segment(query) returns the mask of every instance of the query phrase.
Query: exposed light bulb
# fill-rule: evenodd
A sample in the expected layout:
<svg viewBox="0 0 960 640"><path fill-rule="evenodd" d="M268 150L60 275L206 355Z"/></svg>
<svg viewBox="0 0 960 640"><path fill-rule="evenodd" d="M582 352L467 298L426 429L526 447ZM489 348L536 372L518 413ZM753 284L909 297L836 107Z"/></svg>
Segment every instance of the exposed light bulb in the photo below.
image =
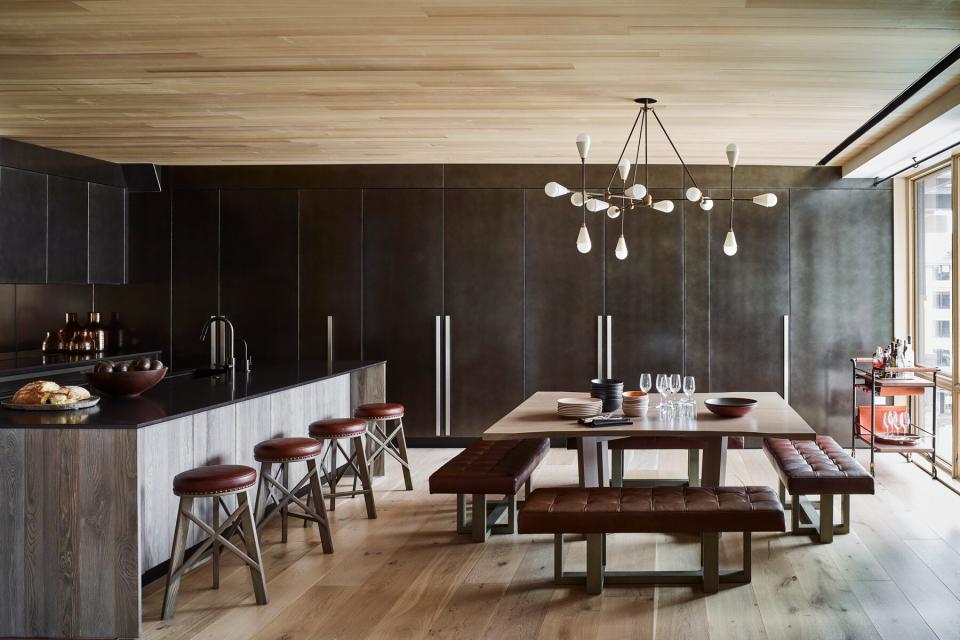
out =
<svg viewBox="0 0 960 640"><path fill-rule="evenodd" d="M628 251L624 236L625 235L621 234L617 243L615 250L615 255L617 259L622 260L626 259L628 256Z"/></svg>
<svg viewBox="0 0 960 640"><path fill-rule="evenodd" d="M604 210L609 207L609 203L599 199L593 198L589 198L586 203L586 207L588 211L595 212L599 212Z"/></svg>
<svg viewBox="0 0 960 640"><path fill-rule="evenodd" d="M723 245L723 249L724 253L728 256L732 256L736 254L738 248L737 243L733 229L730 229L726 235L725 240Z"/></svg>
<svg viewBox="0 0 960 640"><path fill-rule="evenodd" d="M714 203L713 199L708 198L702 198L700 204L700 208L705 211L709 211L713 209Z"/></svg>
<svg viewBox="0 0 960 640"><path fill-rule="evenodd" d="M674 209L674 205L673 201L669 200L661 200L653 203L652 207L655 209L664 213L671 213Z"/></svg>
<svg viewBox="0 0 960 640"><path fill-rule="evenodd" d="M589 135L585 133L580 133L576 139L576 143L580 157L583 161L587 159L591 143L591 139Z"/></svg>
<svg viewBox="0 0 960 640"><path fill-rule="evenodd" d="M696 187L691 187L686 190L686 198L691 202L696 202L700 200L702 196L702 192Z"/></svg>
<svg viewBox="0 0 960 640"><path fill-rule="evenodd" d="M545 186L544 190L546 194L550 197L557 197L565 195L570 192L570 190L556 182L548 182Z"/></svg>
<svg viewBox="0 0 960 640"><path fill-rule="evenodd" d="M646 195L647 191L646 187L643 185L638 183L633 185L625 190L624 195L632 199L636 200L640 200Z"/></svg>
<svg viewBox="0 0 960 640"><path fill-rule="evenodd" d="M726 148L726 154L728 161L728 163L731 168L736 167L738 161L739 155L739 146L734 143L729 143Z"/></svg>
<svg viewBox="0 0 960 640"><path fill-rule="evenodd" d="M756 204L765 207L773 207L777 204L778 200L777 196L772 193L766 193L753 197L752 201Z"/></svg>
<svg viewBox="0 0 960 640"><path fill-rule="evenodd" d="M586 224L584 222L580 229L577 240L577 248L580 253L586 254L591 250L592 246Z"/></svg>
<svg viewBox="0 0 960 640"><path fill-rule="evenodd" d="M631 166L630 160L624 158L619 161L617 169L622 180L626 180L627 176L629 173Z"/></svg>
<svg viewBox="0 0 960 640"><path fill-rule="evenodd" d="M570 201L575 207L579 207L583 205L583 193L580 191L575 191L571 196Z"/></svg>
<svg viewBox="0 0 960 640"><path fill-rule="evenodd" d="M607 210L607 216L612 219L616 219L620 215L621 211L618 206L612 205Z"/></svg>

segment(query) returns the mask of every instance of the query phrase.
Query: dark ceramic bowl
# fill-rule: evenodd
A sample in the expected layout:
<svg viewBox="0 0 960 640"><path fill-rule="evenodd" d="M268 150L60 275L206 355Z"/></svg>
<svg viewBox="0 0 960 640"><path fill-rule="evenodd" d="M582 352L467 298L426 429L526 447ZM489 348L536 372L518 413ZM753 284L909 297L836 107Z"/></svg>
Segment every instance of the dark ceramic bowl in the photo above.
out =
<svg viewBox="0 0 960 640"><path fill-rule="evenodd" d="M755 399L730 397L706 399L704 404L711 412L721 417L739 417L744 415L751 411L757 403Z"/></svg>
<svg viewBox="0 0 960 640"><path fill-rule="evenodd" d="M156 370L100 373L95 371L85 372L85 376L90 384L100 391L112 396L128 397L137 396L153 387L163 379L167 372L167 367Z"/></svg>

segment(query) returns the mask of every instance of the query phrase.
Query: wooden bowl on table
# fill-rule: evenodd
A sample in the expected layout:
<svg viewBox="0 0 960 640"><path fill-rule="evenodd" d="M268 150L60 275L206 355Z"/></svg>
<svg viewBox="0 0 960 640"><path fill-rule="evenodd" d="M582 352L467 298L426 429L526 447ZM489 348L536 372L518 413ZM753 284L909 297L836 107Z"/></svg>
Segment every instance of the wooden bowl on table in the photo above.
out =
<svg viewBox="0 0 960 640"><path fill-rule="evenodd" d="M85 373L87 381L98 390L111 396L130 397L137 396L152 388L164 378L168 369L164 367L156 370L134 370L122 372L117 371L109 372L99 372L93 371Z"/></svg>
<svg viewBox="0 0 960 640"><path fill-rule="evenodd" d="M713 398L705 400L704 403L708 410L720 417L739 417L745 415L752 410L757 403L756 400L748 398L725 397Z"/></svg>

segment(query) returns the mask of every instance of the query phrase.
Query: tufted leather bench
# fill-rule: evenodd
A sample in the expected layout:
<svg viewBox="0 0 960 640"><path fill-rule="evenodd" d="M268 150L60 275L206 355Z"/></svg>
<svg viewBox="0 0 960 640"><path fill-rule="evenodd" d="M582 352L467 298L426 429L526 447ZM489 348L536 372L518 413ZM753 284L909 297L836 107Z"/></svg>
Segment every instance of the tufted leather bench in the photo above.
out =
<svg viewBox="0 0 960 640"><path fill-rule="evenodd" d="M456 494L458 498L457 527L459 533L471 531L475 542L484 542L490 533L515 533L517 495L521 486L526 485L526 494L530 491L530 480L533 472L550 450L549 438L538 439L491 441L480 440L475 442L432 474L429 479L430 494ZM471 494L472 526L469 530L466 524L466 494ZM503 499L487 507L487 494L504 495ZM506 525L495 525L506 510L509 519Z"/></svg>
<svg viewBox="0 0 960 640"><path fill-rule="evenodd" d="M605 579L610 583L671 584L702 583L705 592L717 592L720 582L750 582L751 534L756 531L784 531L784 507L770 487L721 487L715 488L658 486L641 488L558 488L538 489L529 496L519 515L519 532L529 534L555 534L555 581L559 584L582 583L585 579L588 593L601 593ZM702 566L699 571L672 572L668 571L608 572L605 565L605 535L611 533L697 533L701 535ZM719 567L719 536L720 532L743 532L743 570L721 573ZM563 572L563 537L565 533L585 534L587 541L587 570L586 574Z"/></svg>
<svg viewBox="0 0 960 640"><path fill-rule="evenodd" d="M874 479L858 461L844 451L834 439L828 436L818 436L814 441L793 441L786 439L764 439L763 445L764 451L779 475L780 498L785 502L786 492L791 494L791 532L795 534L814 533L821 543L831 543L834 534L847 534L850 528L850 494L874 494ZM836 494L841 495L841 524L835 525L833 517L833 501ZM819 511L806 499L806 495L819 495Z"/></svg>
<svg viewBox="0 0 960 640"><path fill-rule="evenodd" d="M618 487L628 486L639 487L668 485L669 486L700 486L700 451L706 447L704 439L675 436L639 436L610 440L608 444L612 459L611 472L611 486ZM624 450L686 450L688 455L687 479L646 479L624 480ZM742 436L728 437L728 449L743 449L745 440Z"/></svg>

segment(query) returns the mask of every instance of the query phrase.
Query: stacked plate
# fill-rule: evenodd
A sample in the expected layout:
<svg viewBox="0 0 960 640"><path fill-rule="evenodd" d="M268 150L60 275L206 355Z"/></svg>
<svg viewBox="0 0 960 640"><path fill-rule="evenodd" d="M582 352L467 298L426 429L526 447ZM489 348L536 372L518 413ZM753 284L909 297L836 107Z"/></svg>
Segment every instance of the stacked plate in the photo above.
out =
<svg viewBox="0 0 960 640"><path fill-rule="evenodd" d="M646 392L640 391L626 391L623 394L622 412L627 416L636 417L645 415L649 406L649 396Z"/></svg>
<svg viewBox="0 0 960 640"><path fill-rule="evenodd" d="M623 396L623 380L604 378L599 378L591 380L591 397L597 398L601 399L603 412L607 413L615 411L620 408Z"/></svg>
<svg viewBox="0 0 960 640"><path fill-rule="evenodd" d="M591 417L601 414L602 401L596 398L578 397L570 397L558 399L557 412L559 416L572 418Z"/></svg>

